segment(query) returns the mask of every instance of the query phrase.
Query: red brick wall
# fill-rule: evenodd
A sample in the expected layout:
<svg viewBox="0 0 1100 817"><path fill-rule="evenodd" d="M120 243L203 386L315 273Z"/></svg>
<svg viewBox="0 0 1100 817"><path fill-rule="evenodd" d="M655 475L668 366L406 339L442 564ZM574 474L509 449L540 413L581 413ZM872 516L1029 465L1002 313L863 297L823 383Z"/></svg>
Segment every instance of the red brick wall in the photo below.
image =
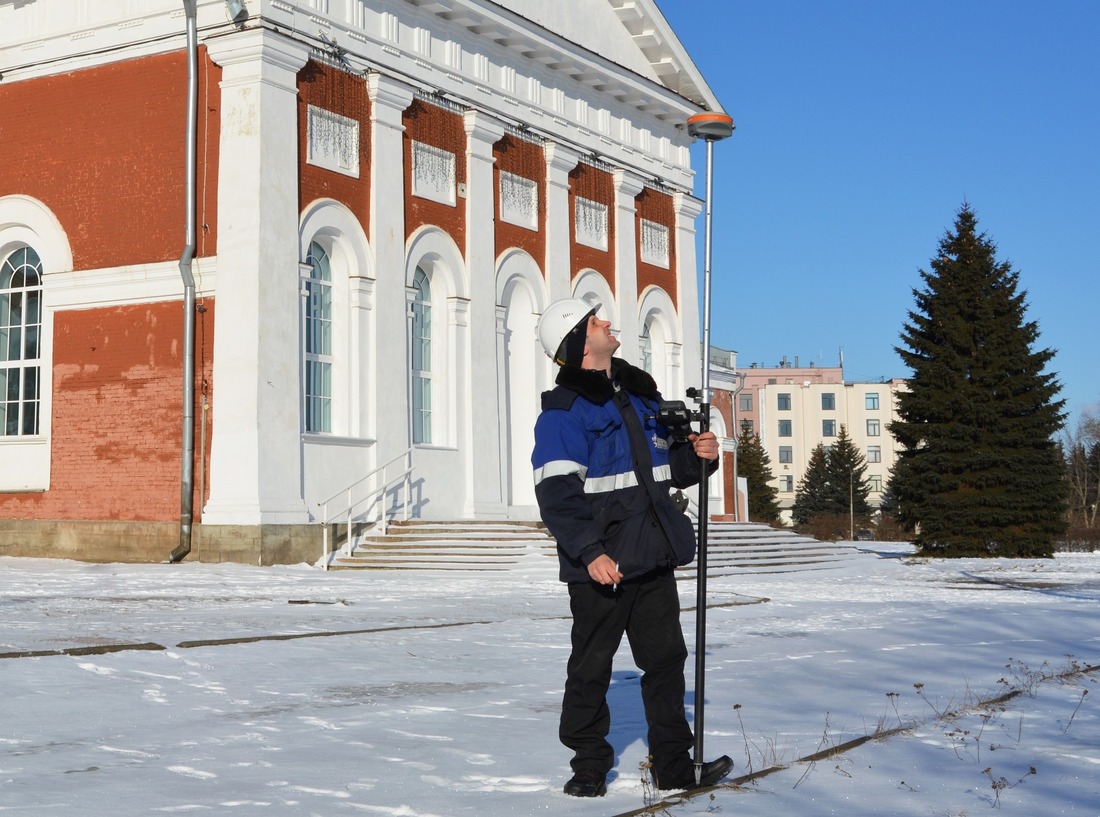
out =
<svg viewBox="0 0 1100 817"><path fill-rule="evenodd" d="M370 123L370 105L366 81L340 70L311 61L298 73L298 116L300 177L299 182L299 210L318 198L331 198L347 206L357 217L365 229L369 225L370 165L369 145ZM308 147L307 142L308 117L307 110L309 104L357 120L359 124L359 179L350 176L307 164Z"/></svg>
<svg viewBox="0 0 1100 817"><path fill-rule="evenodd" d="M657 286L664 290L678 308L677 302L678 298L676 274L675 215L673 199L670 195L646 188L635 198L636 212L636 250L639 260L637 270L638 295L648 286ZM664 225L669 229L669 269L641 262L641 219Z"/></svg>
<svg viewBox="0 0 1100 817"><path fill-rule="evenodd" d="M0 108L5 122L0 160L0 195L23 194L40 200L55 213L68 237L76 270L179 259L185 237L184 192L187 65L185 51L132 59L67 74L0 84ZM216 254L216 189L219 135L220 71L201 51L200 55L197 196L198 256Z"/></svg>
<svg viewBox="0 0 1100 817"><path fill-rule="evenodd" d="M582 162L569 173L569 204L571 255L571 277L575 278L582 270L590 268L600 272L608 282L613 296L616 292L617 282L614 273L614 259L612 251L615 245L616 215L614 181L610 173ZM608 252L576 243L576 199L578 195L583 198L605 204L608 209Z"/></svg>
<svg viewBox="0 0 1100 817"><path fill-rule="evenodd" d="M15 519L178 521L180 508L182 433L182 302L176 301L55 313L54 342L51 486L45 493L0 494L0 517ZM198 473L202 395L212 380L213 300L205 299L205 312L196 315L195 382L195 521L199 521L202 499L196 494L201 483L208 487L209 479Z"/></svg>
<svg viewBox="0 0 1100 817"><path fill-rule="evenodd" d="M456 184L464 184L466 180L466 136L462 116L416 98L404 114L403 121L405 128L403 136L404 145L405 215L406 237L410 236L419 228L426 225L438 226L452 237L461 252L465 253L465 201L456 195L456 207L413 196L412 191L412 141L428 144L454 153L456 164Z"/></svg>
<svg viewBox="0 0 1100 817"><path fill-rule="evenodd" d="M496 221L496 252L498 256L508 248L521 248L531 255L541 267L545 258L546 244L546 168L544 151L541 146L506 134L494 147L495 162L493 175ZM538 186L538 208L537 231L506 223L500 218L500 174L502 170L536 182Z"/></svg>

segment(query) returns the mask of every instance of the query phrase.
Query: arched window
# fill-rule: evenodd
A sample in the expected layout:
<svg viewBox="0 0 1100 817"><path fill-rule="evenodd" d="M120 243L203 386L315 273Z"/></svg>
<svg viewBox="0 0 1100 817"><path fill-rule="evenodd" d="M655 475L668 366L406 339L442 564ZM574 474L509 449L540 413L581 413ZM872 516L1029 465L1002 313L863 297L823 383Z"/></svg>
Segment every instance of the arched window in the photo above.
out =
<svg viewBox="0 0 1100 817"><path fill-rule="evenodd" d="M304 283L306 303L305 310L305 432L332 432L333 314L333 290L331 266L328 252L315 240L310 245L306 262L311 268Z"/></svg>
<svg viewBox="0 0 1100 817"><path fill-rule="evenodd" d="M40 387L41 358L40 353L42 266L38 254L31 247L21 247L7 256L0 265L0 436L32 436L38 434L41 402Z"/></svg>
<svg viewBox="0 0 1100 817"><path fill-rule="evenodd" d="M415 292L412 307L413 315L411 345L413 442L427 444L432 443L432 396L431 389L432 367L432 327L431 287L429 277L419 265L415 271L413 285Z"/></svg>

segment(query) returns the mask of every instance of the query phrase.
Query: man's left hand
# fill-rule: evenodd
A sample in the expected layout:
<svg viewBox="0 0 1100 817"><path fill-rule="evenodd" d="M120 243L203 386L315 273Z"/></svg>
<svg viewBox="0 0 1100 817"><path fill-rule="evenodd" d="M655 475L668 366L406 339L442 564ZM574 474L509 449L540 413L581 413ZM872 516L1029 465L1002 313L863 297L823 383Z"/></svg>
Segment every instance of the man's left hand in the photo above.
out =
<svg viewBox="0 0 1100 817"><path fill-rule="evenodd" d="M718 458L718 440L712 431L706 431L699 434L693 434L689 435L688 440L692 443L695 453L700 458L713 461Z"/></svg>

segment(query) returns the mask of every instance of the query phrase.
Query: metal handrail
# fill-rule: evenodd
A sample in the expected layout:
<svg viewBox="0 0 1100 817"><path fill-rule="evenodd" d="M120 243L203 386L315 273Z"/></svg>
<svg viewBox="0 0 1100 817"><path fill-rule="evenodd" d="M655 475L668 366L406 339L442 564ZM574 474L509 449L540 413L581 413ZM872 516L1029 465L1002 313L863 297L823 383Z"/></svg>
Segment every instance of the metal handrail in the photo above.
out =
<svg viewBox="0 0 1100 817"><path fill-rule="evenodd" d="M329 568L330 554L329 525L336 525L342 516L346 529L344 549L347 555L351 555L352 541L352 526L354 522L367 520L374 506L379 505L379 521L382 535L386 534L389 520L384 504L386 495L398 485L403 484L405 497L402 508L404 522L408 520L411 501L412 447L377 467L345 488L317 503L321 510L323 549L322 559L325 569ZM361 486L381 473L382 477L381 485L364 493L360 499L353 499L353 493ZM330 520L330 504L341 497L345 498L343 508L333 513ZM399 462L403 462L403 470L387 479L389 468ZM370 503L359 514L355 510L366 503Z"/></svg>

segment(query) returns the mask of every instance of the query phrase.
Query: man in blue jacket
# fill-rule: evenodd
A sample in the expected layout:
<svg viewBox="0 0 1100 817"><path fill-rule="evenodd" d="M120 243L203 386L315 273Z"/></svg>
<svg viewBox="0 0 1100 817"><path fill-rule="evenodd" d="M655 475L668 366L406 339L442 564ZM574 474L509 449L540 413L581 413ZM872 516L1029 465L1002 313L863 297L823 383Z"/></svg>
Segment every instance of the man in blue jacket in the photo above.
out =
<svg viewBox="0 0 1100 817"><path fill-rule="evenodd" d="M702 765L698 781L690 753L694 740L684 709L686 647L679 619L680 607L673 569L694 559L696 546L692 522L672 503L670 487L682 488L699 482L702 460L708 460L708 473L717 466L718 440L708 431L678 440L657 419L661 397L650 374L614 356L620 344L596 309L579 299L551 303L540 319L537 333L544 348L560 367L556 388L543 394L542 411L536 423L533 459L536 495L543 521L557 541L560 579L568 584L573 624L559 732L560 741L574 752L571 778L564 786L565 794L592 797L606 794L606 777L614 763L614 749L607 740L611 718L606 699L614 656L625 632L635 661L643 673L641 684L653 778L658 789L688 789L717 783L734 765L727 755Z"/></svg>

